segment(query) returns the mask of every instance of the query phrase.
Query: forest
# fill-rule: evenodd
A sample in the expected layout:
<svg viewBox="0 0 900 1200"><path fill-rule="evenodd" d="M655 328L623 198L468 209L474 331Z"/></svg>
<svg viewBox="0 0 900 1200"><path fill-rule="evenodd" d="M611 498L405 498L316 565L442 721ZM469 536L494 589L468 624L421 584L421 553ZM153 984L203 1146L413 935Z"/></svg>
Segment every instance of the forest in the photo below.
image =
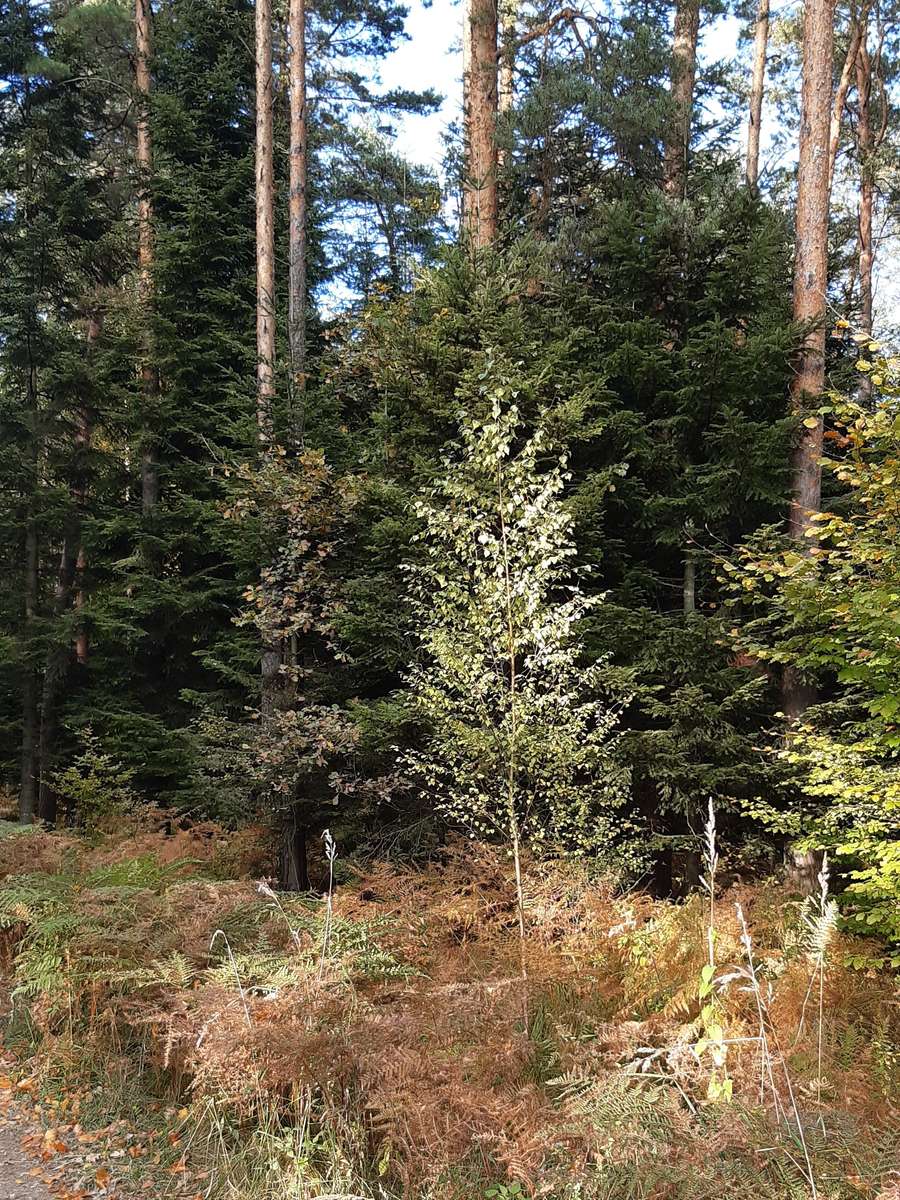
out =
<svg viewBox="0 0 900 1200"><path fill-rule="evenodd" d="M890 0L584 0L0 0L0 1152L22 1166L0 1193L40 1197L203 1200L851 1200L900 1198L900 270L900 9Z"/></svg>

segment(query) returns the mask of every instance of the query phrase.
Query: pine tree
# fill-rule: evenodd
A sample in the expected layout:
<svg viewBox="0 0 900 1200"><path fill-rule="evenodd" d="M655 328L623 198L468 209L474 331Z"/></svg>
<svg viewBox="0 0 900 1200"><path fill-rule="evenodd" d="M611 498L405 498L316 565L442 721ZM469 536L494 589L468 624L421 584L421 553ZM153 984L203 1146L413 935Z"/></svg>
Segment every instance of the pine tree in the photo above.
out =
<svg viewBox="0 0 900 1200"><path fill-rule="evenodd" d="M119 29L116 15L100 9L77 19L65 14L56 22L48 14L25 8L7 10L10 57L2 154L3 188L17 199L4 210L2 230L8 266L2 294L4 420L10 456L5 463L4 490L13 503L5 550L12 554L10 580L22 615L10 621L19 634L13 655L22 695L20 814L54 820L56 797L50 784L59 711L72 656L74 584L83 524L88 468L82 442L96 393L92 359L96 315L104 285L112 282L109 259L118 201L107 175L89 169L98 154L109 153L118 117L89 60L92 39Z"/></svg>
<svg viewBox="0 0 900 1200"><path fill-rule="evenodd" d="M700 0L676 0L672 54L671 89L673 104L673 115L665 146L663 183L666 193L676 198L683 198L687 187L688 162L693 116L701 6Z"/></svg>
<svg viewBox="0 0 900 1200"><path fill-rule="evenodd" d="M289 163L288 327L292 385L295 395L295 407L305 391L307 368L306 353L308 221L309 129L307 94L306 33L306 0L292 0L289 12L289 97L290 119ZM302 414L299 425L302 431Z"/></svg>
<svg viewBox="0 0 900 1200"><path fill-rule="evenodd" d="M159 469L156 460L158 431L153 426L158 411L159 371L155 359L152 330L154 295L154 222L152 191L153 169L153 151L150 112L151 93L152 13L150 0L135 0L135 85L137 109L136 160L138 191L138 287L143 329L140 372L142 382L145 429L142 434L141 458L142 508L145 517L151 517L159 501Z"/></svg>
<svg viewBox="0 0 900 1200"><path fill-rule="evenodd" d="M498 97L498 29L496 0L466 0L464 8L464 89L465 161L463 187L463 227L474 250L483 249L497 239L499 206L497 171L498 163L496 132Z"/></svg>
<svg viewBox="0 0 900 1200"><path fill-rule="evenodd" d="M804 6L802 110L795 233L794 317L797 322L815 324L806 334L791 388L792 408L800 423L793 461L792 496L789 521L790 535L801 540L812 527L810 517L820 507L823 418L815 411L825 386L825 314L828 264L829 160L828 152L832 95L833 7L829 0L808 0ZM800 714L812 698L808 687L789 670L784 680L785 710L792 717Z"/></svg>
<svg viewBox="0 0 900 1200"><path fill-rule="evenodd" d="M760 141L769 32L770 9L769 0L758 0L758 7L756 16L749 111L745 176L748 186L757 187L759 170Z"/></svg>

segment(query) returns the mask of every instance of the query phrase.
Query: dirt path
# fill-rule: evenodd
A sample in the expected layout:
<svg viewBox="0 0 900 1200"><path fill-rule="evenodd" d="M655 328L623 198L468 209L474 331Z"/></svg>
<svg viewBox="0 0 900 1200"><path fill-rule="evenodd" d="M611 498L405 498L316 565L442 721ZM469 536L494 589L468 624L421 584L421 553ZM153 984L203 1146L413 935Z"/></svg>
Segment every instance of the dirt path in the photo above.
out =
<svg viewBox="0 0 900 1200"><path fill-rule="evenodd" d="M29 1175L35 1165L22 1148L20 1142L24 1131L16 1122L4 1116L0 1116L0 1200L52 1200L51 1194L40 1180Z"/></svg>

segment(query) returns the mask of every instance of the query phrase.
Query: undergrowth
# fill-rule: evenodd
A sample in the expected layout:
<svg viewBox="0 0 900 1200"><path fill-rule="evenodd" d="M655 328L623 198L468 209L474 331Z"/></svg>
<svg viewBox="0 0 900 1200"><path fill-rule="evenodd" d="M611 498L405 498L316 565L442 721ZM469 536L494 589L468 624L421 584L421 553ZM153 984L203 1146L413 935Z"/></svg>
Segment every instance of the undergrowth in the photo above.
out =
<svg viewBox="0 0 900 1200"><path fill-rule="evenodd" d="M826 893L801 905L786 901L775 885L737 885L674 905L616 891L573 864L529 863L526 875L528 1009L524 1019L516 892L509 861L490 846L453 846L428 867L360 866L334 897L283 895L253 878L260 864L216 830L150 835L129 855L127 837L84 840L43 833L0 839L0 941L11 998L6 1042L52 1111L79 1094L81 1126L120 1118L154 1127L163 1150L126 1161L122 1185L145 1186L150 1171L154 1194L269 1200L361 1197L365 1200L458 1200L539 1195L561 1200L703 1200L721 1197L894 1197L899 1179L900 1039L896 979L884 971L854 969L867 950L834 929Z"/></svg>

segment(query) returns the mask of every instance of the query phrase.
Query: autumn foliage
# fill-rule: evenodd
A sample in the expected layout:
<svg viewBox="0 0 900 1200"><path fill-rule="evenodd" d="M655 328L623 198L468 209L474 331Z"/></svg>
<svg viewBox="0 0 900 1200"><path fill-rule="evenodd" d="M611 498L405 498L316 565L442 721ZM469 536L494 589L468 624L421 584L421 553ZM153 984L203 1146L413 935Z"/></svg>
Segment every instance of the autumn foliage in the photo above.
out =
<svg viewBox="0 0 900 1200"><path fill-rule="evenodd" d="M128 1078L174 1115L172 1152L156 1169L214 1184L222 1196L330 1195L342 1188L362 1196L471 1197L496 1184L548 1196L671 1196L758 1195L762 1180L773 1196L808 1195L796 1119L822 1196L887 1195L895 1162L896 1101L900 1070L895 984L888 975L847 966L865 947L828 928L821 1011L814 991L818 932L811 907L724 875L714 902L715 997L734 1099L710 1101L711 1052L703 1046L700 981L708 951L709 905L699 894L681 906L621 894L580 866L526 861L528 1024L522 1018L515 886L509 860L501 850L460 841L424 867L380 863L356 866L328 904L321 897L280 895L258 880L260 846L203 827L145 835L136 858L125 835L84 844L60 835L18 835L1 840L3 951L14 983L12 1037L22 1075L47 1094ZM765 1038L760 1040L758 1004L746 981L747 947L740 913L748 922L764 1010ZM140 1156L118 1164L123 1186L148 1163Z"/></svg>

